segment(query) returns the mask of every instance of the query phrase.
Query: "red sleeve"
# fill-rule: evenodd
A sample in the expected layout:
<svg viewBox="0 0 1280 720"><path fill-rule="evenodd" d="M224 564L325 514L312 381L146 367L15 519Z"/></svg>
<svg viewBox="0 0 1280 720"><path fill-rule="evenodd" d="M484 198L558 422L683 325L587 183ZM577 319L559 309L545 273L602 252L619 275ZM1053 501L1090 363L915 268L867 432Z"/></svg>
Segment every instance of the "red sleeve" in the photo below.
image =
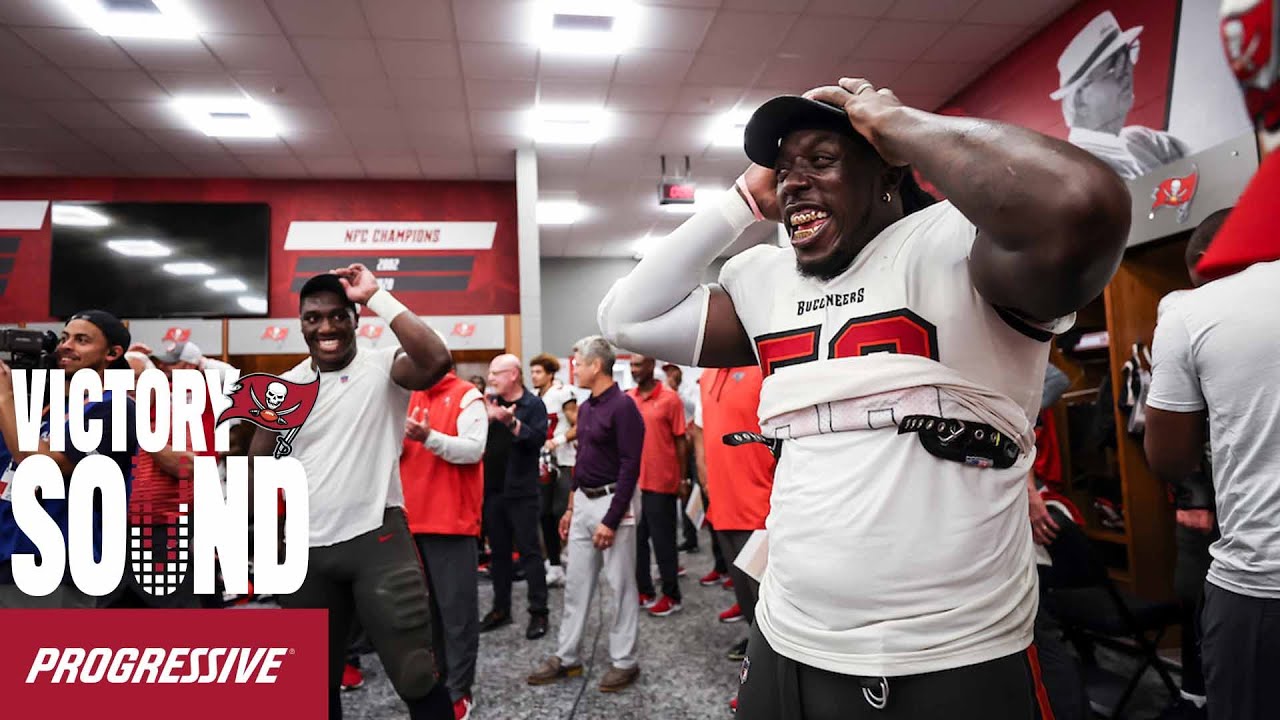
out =
<svg viewBox="0 0 1280 720"><path fill-rule="evenodd" d="M683 436L686 432L686 426L683 403L673 390L672 394L674 397L673 401L669 403L669 409L668 411L672 418L673 435L678 436Z"/></svg>

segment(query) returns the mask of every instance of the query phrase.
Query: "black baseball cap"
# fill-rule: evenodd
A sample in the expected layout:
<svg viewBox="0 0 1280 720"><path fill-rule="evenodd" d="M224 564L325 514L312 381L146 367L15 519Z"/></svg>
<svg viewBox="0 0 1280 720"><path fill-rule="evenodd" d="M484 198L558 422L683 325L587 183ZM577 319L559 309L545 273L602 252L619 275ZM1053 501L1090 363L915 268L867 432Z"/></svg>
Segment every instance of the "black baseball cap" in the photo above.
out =
<svg viewBox="0 0 1280 720"><path fill-rule="evenodd" d="M844 110L822 102L798 96L786 95L770 99L755 111L746 125L744 133L744 148L747 156L755 164L770 168L775 167L780 144L790 132L803 129L814 129L827 130L861 140L861 136L854 130Z"/></svg>
<svg viewBox="0 0 1280 720"><path fill-rule="evenodd" d="M324 273L309 278L304 284L299 292L300 307L302 301L309 296L321 293L333 293L346 302L351 309L358 314L358 309L355 303L349 300L346 289L337 275L330 273Z"/></svg>
<svg viewBox="0 0 1280 720"><path fill-rule="evenodd" d="M109 365L109 369L131 369L124 355L131 344L131 335L128 329L115 315L103 310L85 310L77 313L69 318L67 322L78 319L87 321L99 328L106 339L109 347L116 346L121 346L121 355Z"/></svg>

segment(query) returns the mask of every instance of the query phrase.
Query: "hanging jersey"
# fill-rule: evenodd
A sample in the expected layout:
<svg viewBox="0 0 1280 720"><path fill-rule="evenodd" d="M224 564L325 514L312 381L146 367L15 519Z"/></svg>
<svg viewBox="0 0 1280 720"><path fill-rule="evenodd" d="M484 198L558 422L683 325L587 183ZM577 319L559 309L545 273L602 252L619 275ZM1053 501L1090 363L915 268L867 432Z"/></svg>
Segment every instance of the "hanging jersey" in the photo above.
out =
<svg viewBox="0 0 1280 720"><path fill-rule="evenodd" d="M1025 479L1034 455L1031 420L1037 412L1052 333L1069 328L1072 317L1048 324L1028 322L985 301L971 283L967 260L977 229L945 201L902 219L873 238L844 273L827 282L799 275L791 249L760 245L728 261L719 277L754 345L764 377L759 418L766 433L786 439L776 474L768 523L770 553L756 618L770 643L786 657L834 672L869 676L917 674L973 664L1021 651L1029 645L1036 604L1034 559L1028 524ZM1017 438L1023 453L1010 469L980 468L938 458L925 451L915 434L897 435L896 425L904 415L921 413L986 422Z"/></svg>
<svg viewBox="0 0 1280 720"><path fill-rule="evenodd" d="M572 391L556 382L542 397L547 410L549 424L548 435L549 439L555 439L561 443L555 452L556 463L560 466L573 466L576 462L576 442L563 443L565 436L571 426L564 412L565 405L571 402L576 402L576 397Z"/></svg>

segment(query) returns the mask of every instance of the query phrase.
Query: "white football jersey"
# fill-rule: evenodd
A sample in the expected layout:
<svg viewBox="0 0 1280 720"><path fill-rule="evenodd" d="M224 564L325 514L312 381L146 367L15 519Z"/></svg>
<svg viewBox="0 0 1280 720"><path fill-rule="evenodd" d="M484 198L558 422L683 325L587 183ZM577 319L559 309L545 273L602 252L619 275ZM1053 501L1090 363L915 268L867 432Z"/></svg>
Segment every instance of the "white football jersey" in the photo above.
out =
<svg viewBox="0 0 1280 720"><path fill-rule="evenodd" d="M564 412L564 406L571 401L576 403L576 397L572 391L557 382L542 396L548 415L550 436L559 441L563 440L571 426ZM572 466L576 464L576 441L560 445L556 450L556 463L561 466Z"/></svg>
<svg viewBox="0 0 1280 720"><path fill-rule="evenodd" d="M1027 439L1038 407L1052 334L1071 326L1071 316L1048 325L1028 322L985 301L971 283L967 259L977 230L957 209L945 201L900 220L871 241L842 275L827 282L800 275L791 249L759 245L728 261L719 277L754 345L764 374L760 420L821 414L826 403L879 396L887 398L880 423L869 419L855 431L827 430L786 440L776 475L769 518L770 556L756 613L761 630L777 651L797 661L839 673L870 676L918 674L973 664L1021 651L1029 645L1036 604L1036 579L1024 480L1034 458L1032 447L1009 469L979 468L933 457L912 434L897 435L894 399L912 388L925 387L938 398L933 414L985 421L995 417L1008 432Z"/></svg>

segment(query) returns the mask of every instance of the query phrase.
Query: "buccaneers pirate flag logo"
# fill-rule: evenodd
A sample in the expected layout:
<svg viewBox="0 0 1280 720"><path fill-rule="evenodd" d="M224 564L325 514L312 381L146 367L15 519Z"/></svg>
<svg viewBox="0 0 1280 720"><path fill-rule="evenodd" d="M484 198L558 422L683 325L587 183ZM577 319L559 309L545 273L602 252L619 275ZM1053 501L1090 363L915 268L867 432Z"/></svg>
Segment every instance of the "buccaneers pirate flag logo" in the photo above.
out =
<svg viewBox="0 0 1280 720"><path fill-rule="evenodd" d="M1149 215L1149 219L1154 219L1156 211L1164 207L1177 209L1177 222L1182 223L1187 220L1190 209L1190 204L1194 198L1198 182L1198 169L1193 165L1192 172L1184 177L1171 177L1161 182L1153 192L1152 198L1153 202Z"/></svg>
<svg viewBox="0 0 1280 720"><path fill-rule="evenodd" d="M298 384L268 373L254 373L240 377L228 394L233 404L221 413L217 421L218 425L229 419L244 419L262 428L279 433L273 455L277 458L289 455L292 451L292 442L316 403L319 387L319 377L307 384Z"/></svg>

